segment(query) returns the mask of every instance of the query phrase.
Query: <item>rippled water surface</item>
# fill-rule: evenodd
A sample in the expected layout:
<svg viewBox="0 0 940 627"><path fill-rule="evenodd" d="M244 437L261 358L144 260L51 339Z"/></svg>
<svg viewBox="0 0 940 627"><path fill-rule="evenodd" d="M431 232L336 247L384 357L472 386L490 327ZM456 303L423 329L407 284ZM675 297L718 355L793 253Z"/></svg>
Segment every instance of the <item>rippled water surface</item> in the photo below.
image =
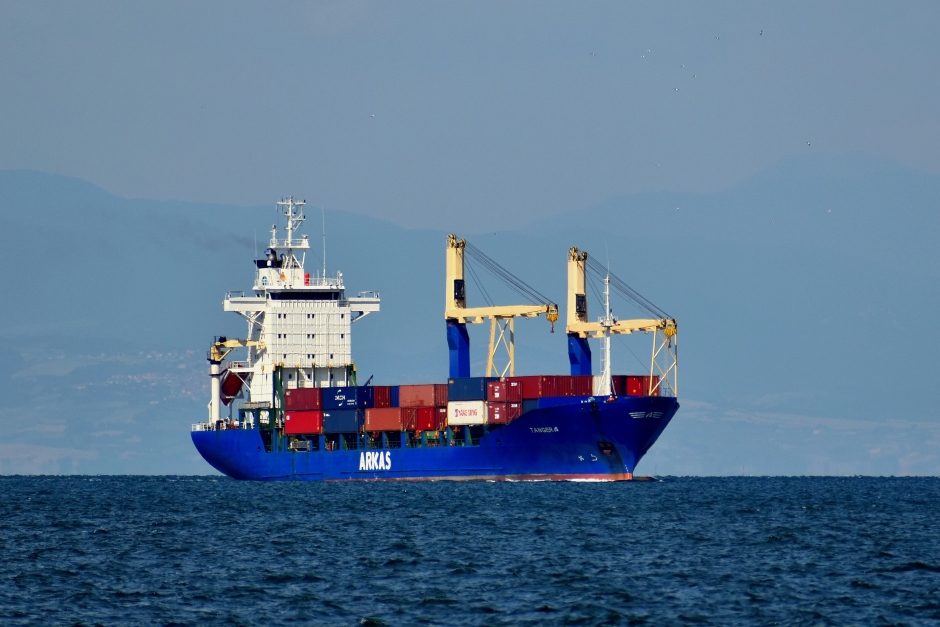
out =
<svg viewBox="0 0 940 627"><path fill-rule="evenodd" d="M138 477L0 477L0 624L328 625L541 625L650 624L760 625L937 624L940 619L940 479L814 478L709 478L609 484L573 483L260 484L212 478Z"/></svg>

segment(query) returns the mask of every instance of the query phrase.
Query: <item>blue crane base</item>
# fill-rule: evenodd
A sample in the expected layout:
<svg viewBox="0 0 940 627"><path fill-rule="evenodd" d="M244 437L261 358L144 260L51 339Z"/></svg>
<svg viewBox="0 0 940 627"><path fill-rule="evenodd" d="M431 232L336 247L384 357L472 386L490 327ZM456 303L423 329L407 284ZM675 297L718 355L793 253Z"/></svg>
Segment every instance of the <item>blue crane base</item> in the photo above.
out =
<svg viewBox="0 0 940 627"><path fill-rule="evenodd" d="M470 342L466 323L460 323L454 320L447 320L447 338L449 350L449 378L463 378L470 377Z"/></svg>
<svg viewBox="0 0 940 627"><path fill-rule="evenodd" d="M575 335L568 335L568 350L571 375L592 375L592 370L591 351L587 338L582 338Z"/></svg>

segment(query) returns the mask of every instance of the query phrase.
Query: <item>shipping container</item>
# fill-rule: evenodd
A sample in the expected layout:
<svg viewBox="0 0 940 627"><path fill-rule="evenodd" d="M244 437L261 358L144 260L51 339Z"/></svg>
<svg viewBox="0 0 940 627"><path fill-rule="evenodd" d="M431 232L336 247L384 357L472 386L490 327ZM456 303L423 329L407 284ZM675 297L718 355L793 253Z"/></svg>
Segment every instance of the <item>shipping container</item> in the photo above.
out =
<svg viewBox="0 0 940 627"><path fill-rule="evenodd" d="M634 377L640 381L638 381L639 391L639 396L660 396L660 390L658 386L659 380L658 374L653 376L642 376ZM656 387L650 395L651 382L653 387Z"/></svg>
<svg viewBox="0 0 940 627"><path fill-rule="evenodd" d="M322 406L324 410L338 409L362 409L372 407L374 402L374 387L370 386L351 386L349 387L344 387L322 388L323 395L322 402Z"/></svg>
<svg viewBox="0 0 940 627"><path fill-rule="evenodd" d="M358 409L336 409L323 411L323 432L327 434L340 433L354 433L359 432L362 426L363 418L363 411Z"/></svg>
<svg viewBox="0 0 940 627"><path fill-rule="evenodd" d="M626 396L645 396L647 392L646 382L645 380L649 377L635 376L626 376Z"/></svg>
<svg viewBox="0 0 940 627"><path fill-rule="evenodd" d="M404 430L407 426L406 420L410 413L414 413L414 408L407 409L397 408L370 408L365 410L365 431L399 431Z"/></svg>
<svg viewBox="0 0 940 627"><path fill-rule="evenodd" d="M289 410L285 412L284 427L285 434L292 435L321 434L323 430L323 412L316 410Z"/></svg>
<svg viewBox="0 0 940 627"><path fill-rule="evenodd" d="M551 375L537 375L533 376L524 376L514 378L522 383L522 388L523 400L536 399L543 397L559 396L558 389L558 377Z"/></svg>
<svg viewBox="0 0 940 627"><path fill-rule="evenodd" d="M486 405L486 418L487 424L508 424L508 403L504 402L498 402L488 401Z"/></svg>
<svg viewBox="0 0 940 627"><path fill-rule="evenodd" d="M403 385L399 386L399 406L404 407L437 407L446 406L448 398L448 386L443 384L427 384L423 385Z"/></svg>
<svg viewBox="0 0 940 627"><path fill-rule="evenodd" d="M443 417L446 418L446 408L426 407L415 407L414 427L413 430L418 432L425 431L438 431L443 428L442 411L443 409Z"/></svg>
<svg viewBox="0 0 940 627"><path fill-rule="evenodd" d="M322 409L322 388L298 388L284 390L285 398L285 409L290 410L317 410Z"/></svg>
<svg viewBox="0 0 940 627"><path fill-rule="evenodd" d="M399 398L399 386L390 386L390 407L400 407Z"/></svg>
<svg viewBox="0 0 940 627"><path fill-rule="evenodd" d="M374 386L373 399L373 407L378 408L387 408L391 407L391 386Z"/></svg>
<svg viewBox="0 0 940 627"><path fill-rule="evenodd" d="M465 378L454 378L448 379L448 401L485 401L487 397L487 387L489 382L499 380L495 377L467 377Z"/></svg>
<svg viewBox="0 0 940 627"><path fill-rule="evenodd" d="M593 393L593 377L590 375L577 375L570 377L572 381L572 396L591 396Z"/></svg>
<svg viewBox="0 0 940 627"><path fill-rule="evenodd" d="M511 378L500 381L490 381L487 385L487 400L494 402L520 402L523 400L522 393L522 385L520 381Z"/></svg>
<svg viewBox="0 0 940 627"><path fill-rule="evenodd" d="M464 425L485 424L487 411L486 402L482 400L476 400L472 401L449 401L447 408L447 425Z"/></svg>
<svg viewBox="0 0 940 627"><path fill-rule="evenodd" d="M522 402L487 402L487 424L508 424L522 415L523 411Z"/></svg>

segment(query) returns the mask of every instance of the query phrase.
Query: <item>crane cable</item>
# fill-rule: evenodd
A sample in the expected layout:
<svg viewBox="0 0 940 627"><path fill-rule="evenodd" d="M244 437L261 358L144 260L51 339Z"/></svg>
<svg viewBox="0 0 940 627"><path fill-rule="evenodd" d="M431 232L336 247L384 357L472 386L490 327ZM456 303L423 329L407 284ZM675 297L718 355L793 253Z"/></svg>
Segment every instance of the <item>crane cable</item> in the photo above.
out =
<svg viewBox="0 0 940 627"><path fill-rule="evenodd" d="M597 277L602 280L609 276L611 287L626 299L630 301L639 308L647 312L657 319L673 319L668 314L644 297L601 264L592 257L588 257L587 262L588 270Z"/></svg>
<svg viewBox="0 0 940 627"><path fill-rule="evenodd" d="M518 294L533 304L551 305L557 308L557 304L514 275L470 243L465 243L465 250L469 258L478 263L485 269L499 279ZM475 274L471 271L471 276L476 280Z"/></svg>

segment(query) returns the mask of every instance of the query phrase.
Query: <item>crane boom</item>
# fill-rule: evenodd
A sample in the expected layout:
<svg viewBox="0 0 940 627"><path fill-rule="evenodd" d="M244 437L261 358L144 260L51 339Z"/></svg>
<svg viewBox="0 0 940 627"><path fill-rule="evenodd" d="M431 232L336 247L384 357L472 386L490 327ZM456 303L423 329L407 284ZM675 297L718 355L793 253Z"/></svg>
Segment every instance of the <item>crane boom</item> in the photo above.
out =
<svg viewBox="0 0 940 627"><path fill-rule="evenodd" d="M451 233L447 238L446 261L445 307L444 316L448 325L448 343L451 350L451 377L469 376L469 336L466 330L466 324L482 323L489 317L491 326L487 368L488 377L494 370L494 357L500 345L504 346L508 355L508 362L500 374L514 375L514 321L516 317L530 318L545 315L551 324L554 333L554 324L558 319L558 304L548 302L522 305L495 305L484 307L467 307L465 276L465 254L468 250L466 241ZM471 251L477 258L482 257L491 269L497 268L497 276L504 279L508 277L517 286L525 284L472 246ZM539 294L530 288L522 295L534 298Z"/></svg>

